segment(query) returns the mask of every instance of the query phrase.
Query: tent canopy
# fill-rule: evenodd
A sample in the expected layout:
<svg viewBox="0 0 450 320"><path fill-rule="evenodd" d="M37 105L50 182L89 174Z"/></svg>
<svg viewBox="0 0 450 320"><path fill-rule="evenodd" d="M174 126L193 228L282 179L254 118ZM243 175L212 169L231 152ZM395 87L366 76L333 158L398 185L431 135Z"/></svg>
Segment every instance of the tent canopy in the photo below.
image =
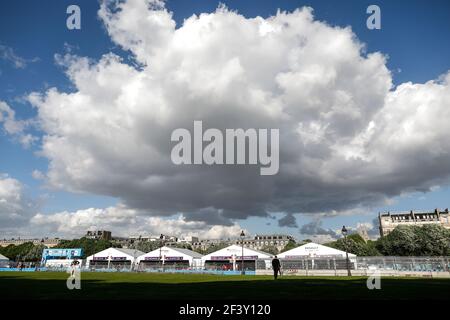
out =
<svg viewBox="0 0 450 320"><path fill-rule="evenodd" d="M332 257L345 258L346 256L345 250L343 251L322 245L311 242L279 254L278 257L281 258L289 259L289 258L293 259L296 257ZM355 254L348 253L349 258L353 258L357 256Z"/></svg>
<svg viewBox="0 0 450 320"><path fill-rule="evenodd" d="M5 256L1 254L0 255L0 261L10 261L8 260L10 259Z"/></svg>
<svg viewBox="0 0 450 320"><path fill-rule="evenodd" d="M149 258L156 258L159 260L160 254L163 259L171 260L169 259L173 258L182 258L182 260L187 260L198 259L202 257L202 255L196 252L186 249L165 246L160 249L159 248L144 254L140 255L137 260L139 261L143 260L147 260Z"/></svg>
<svg viewBox="0 0 450 320"><path fill-rule="evenodd" d="M227 247L206 255L202 258L204 261L209 260L228 260L234 257L240 260L242 253L242 247L238 245L231 245ZM271 254L256 250L247 248L244 245L244 259L264 259L271 258Z"/></svg>
<svg viewBox="0 0 450 320"><path fill-rule="evenodd" d="M141 251L133 249L113 248L108 248L92 255L88 257L87 256L87 260L93 260L95 256L95 258L100 258L119 257L124 257L132 261L144 253Z"/></svg>

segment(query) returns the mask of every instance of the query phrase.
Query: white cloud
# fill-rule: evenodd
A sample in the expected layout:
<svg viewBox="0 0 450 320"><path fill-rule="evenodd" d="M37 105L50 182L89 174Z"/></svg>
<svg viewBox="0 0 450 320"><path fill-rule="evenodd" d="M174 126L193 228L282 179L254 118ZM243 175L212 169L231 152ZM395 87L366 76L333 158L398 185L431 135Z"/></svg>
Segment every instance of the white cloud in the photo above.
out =
<svg viewBox="0 0 450 320"><path fill-rule="evenodd" d="M325 235L321 234L317 234L319 235L313 235L306 238L308 239L315 243L322 244L331 242L336 241L336 238L332 236L327 234Z"/></svg>
<svg viewBox="0 0 450 320"><path fill-rule="evenodd" d="M315 219L315 220L300 227L299 231L301 235L308 236L329 236L325 238L327 238L331 237L331 238L335 239L338 237L338 233L335 231L331 229L326 229L322 227L322 221L319 219Z"/></svg>
<svg viewBox="0 0 450 320"><path fill-rule="evenodd" d="M45 175L40 171L38 170L33 170L32 173L32 177L37 180L41 180L45 179Z"/></svg>
<svg viewBox="0 0 450 320"><path fill-rule="evenodd" d="M22 144L23 147L28 148L39 139L36 137L24 131L32 125L33 120L17 120L15 116L15 111L5 102L0 100L0 124L3 124L3 128L5 132L13 137Z"/></svg>
<svg viewBox="0 0 450 320"><path fill-rule="evenodd" d="M17 69L23 69L30 63L39 61L39 59L37 58L30 59L26 59L17 55L12 48L9 47L4 45L0 44L0 60L4 60L12 64L13 67Z"/></svg>
<svg viewBox="0 0 450 320"><path fill-rule="evenodd" d="M404 83L393 90L391 73L386 66L386 57L380 53L363 54L363 47L350 28L333 27L314 19L311 8L302 8L291 13L281 12L270 18L247 18L222 6L216 12L189 17L179 29L161 1L130 1L123 2L107 1L102 4L99 14L112 40L135 56L142 68L134 68L112 53L105 54L99 61L68 55L58 58L59 63L65 65L76 90L71 93L61 92L54 88L30 95L29 101L37 107L40 126L43 131L42 154L49 159L48 183L57 188L118 197L129 208L142 209L154 216L181 213L191 222L215 220L226 226L234 219L254 215L265 216L269 212L304 213L343 212L380 203L405 192L429 190L431 186L448 183L450 171L450 147L446 123L450 116L450 75L422 84ZM191 128L194 120L202 120L205 126L216 128L280 128L280 172L276 177L261 177L253 167L231 166L174 166L170 160L170 133L177 128Z"/></svg>
<svg viewBox="0 0 450 320"><path fill-rule="evenodd" d="M35 204L26 196L23 184L5 174L0 174L0 231L2 235L7 235L14 232L15 228L26 224L34 209L36 209Z"/></svg>
<svg viewBox="0 0 450 320"><path fill-rule="evenodd" d="M70 212L66 211L52 214L44 214L38 213L30 219L31 227L38 227L41 233L59 235L65 237L80 237L84 235L87 230L110 230L116 235L128 236L131 235L158 235L161 233L169 235L182 236L186 236L191 235L200 237L202 239L218 239L231 237L236 238L242 229L236 224L229 226L222 226L218 225L212 226L208 225L203 222L186 221L182 215L176 218L166 219L158 217L152 217L140 216L136 210L128 209L121 205L116 206L103 209L92 208Z"/></svg>

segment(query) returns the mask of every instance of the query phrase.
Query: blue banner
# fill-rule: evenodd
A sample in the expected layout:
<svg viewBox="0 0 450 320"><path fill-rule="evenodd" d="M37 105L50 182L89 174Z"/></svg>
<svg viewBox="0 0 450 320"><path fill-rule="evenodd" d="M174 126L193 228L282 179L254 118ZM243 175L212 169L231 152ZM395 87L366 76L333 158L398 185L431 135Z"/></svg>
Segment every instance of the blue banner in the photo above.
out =
<svg viewBox="0 0 450 320"><path fill-rule="evenodd" d="M45 249L43 250L42 259L46 260L50 258L64 258L69 259L78 258L82 257L83 253L83 249L81 248L71 248L63 249L53 248L51 249Z"/></svg>

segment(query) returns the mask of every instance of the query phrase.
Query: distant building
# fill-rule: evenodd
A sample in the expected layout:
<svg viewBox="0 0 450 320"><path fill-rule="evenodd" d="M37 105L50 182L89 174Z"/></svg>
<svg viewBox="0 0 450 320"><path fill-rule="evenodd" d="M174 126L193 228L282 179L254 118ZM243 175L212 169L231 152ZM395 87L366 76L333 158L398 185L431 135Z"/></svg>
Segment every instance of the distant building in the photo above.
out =
<svg viewBox="0 0 450 320"><path fill-rule="evenodd" d="M177 244L178 238L174 236L163 235L162 240L160 235L146 235L134 235L127 237L114 237L113 240L114 244L122 247L127 248L134 244L135 246L137 243L154 242L160 245L174 246Z"/></svg>
<svg viewBox="0 0 450 320"><path fill-rule="evenodd" d="M55 247L61 240L58 238L51 238L31 239L23 239L19 238L15 239L14 238L10 239L6 239L0 240L0 247L5 247L9 245L20 245L28 242L32 242L35 245L43 245L47 247Z"/></svg>
<svg viewBox="0 0 450 320"><path fill-rule="evenodd" d="M188 243L190 244L199 242L199 238L194 236L186 236L180 239L178 239L178 242L184 243Z"/></svg>
<svg viewBox="0 0 450 320"><path fill-rule="evenodd" d="M173 236L163 235L163 241L166 242L166 241L169 242L177 242L178 240L179 239L175 236Z"/></svg>
<svg viewBox="0 0 450 320"><path fill-rule="evenodd" d="M244 246L245 246L251 249L261 250L265 247L276 247L280 252L287 245L289 241L296 241L292 236L288 235L274 234L269 235L257 235L252 239L244 239ZM241 244L241 240L236 240L235 243L237 244Z"/></svg>
<svg viewBox="0 0 450 320"><path fill-rule="evenodd" d="M160 241L160 237L159 236L147 235L141 235L137 236L130 236L126 238L121 238L115 237L113 238L117 240L128 241L128 242L133 241L145 242L152 241Z"/></svg>
<svg viewBox="0 0 450 320"><path fill-rule="evenodd" d="M368 234L367 227L364 225L359 225L357 228L357 234L361 236L361 238L367 242L370 238Z"/></svg>
<svg viewBox="0 0 450 320"><path fill-rule="evenodd" d="M112 235L110 231L106 231L102 230L103 231L97 230L95 231L87 231L86 235L84 236L88 239L103 240L108 240L108 241L112 239Z"/></svg>
<svg viewBox="0 0 450 320"><path fill-rule="evenodd" d="M396 226L403 225L414 225L437 224L441 225L446 228L450 229L450 220L448 208L443 211L436 209L435 208L434 212L413 212L412 210L408 213L397 213L393 214L389 212L387 213L379 213L380 235L385 236L394 230Z"/></svg>
<svg viewBox="0 0 450 320"><path fill-rule="evenodd" d="M167 241L174 241L174 242L178 241L178 238L174 236L164 235L141 235L137 236L130 236L129 238L130 240L147 241L162 241L160 240Z"/></svg>
<svg viewBox="0 0 450 320"><path fill-rule="evenodd" d="M227 244L227 245L231 243L231 242L227 240L217 239L205 239L196 242L192 242L191 245L194 250L200 250L204 251L210 248L210 247L222 245Z"/></svg>

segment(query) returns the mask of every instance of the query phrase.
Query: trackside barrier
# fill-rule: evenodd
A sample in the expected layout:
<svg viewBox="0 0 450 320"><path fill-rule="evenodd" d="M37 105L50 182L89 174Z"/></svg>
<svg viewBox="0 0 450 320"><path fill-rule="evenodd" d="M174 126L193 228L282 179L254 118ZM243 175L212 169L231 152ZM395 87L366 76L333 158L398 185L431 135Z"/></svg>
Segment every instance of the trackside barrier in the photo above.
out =
<svg viewBox="0 0 450 320"><path fill-rule="evenodd" d="M23 269L17 268L0 268L0 271L8 271L27 272L43 271L47 271L46 268L37 268L39 269L33 268L21 268Z"/></svg>
<svg viewBox="0 0 450 320"><path fill-rule="evenodd" d="M379 256L375 257L362 257L350 258L349 265L353 276L367 276L376 271L382 276L426 277L430 278L445 277L450 277L450 257L388 257ZM316 276L347 276L347 260L340 258L306 257L302 259L280 259L282 271L282 275ZM241 275L241 270L229 270L220 268L220 266L183 267L179 266L168 266L162 267L161 265L150 268L144 268L138 265L122 266L114 268L100 268L86 267L83 262L82 271L89 272L133 272L166 273L206 274L227 275ZM245 270L245 275L269 275L273 274L271 266L271 259L261 259L255 261L254 265ZM31 267L26 268L0 268L0 271L35 272L33 271L55 271L66 272L67 267Z"/></svg>
<svg viewBox="0 0 450 320"><path fill-rule="evenodd" d="M376 257L358 257L349 259L349 265L353 276L366 276L371 274L375 271L379 272L381 276L430 277L450 277L449 266L450 257L400 257L378 256ZM347 259L337 258L306 257L303 259L280 259L283 274L287 275L318 276L347 276ZM269 274L273 274L270 265L270 260L258 261L256 275Z"/></svg>

